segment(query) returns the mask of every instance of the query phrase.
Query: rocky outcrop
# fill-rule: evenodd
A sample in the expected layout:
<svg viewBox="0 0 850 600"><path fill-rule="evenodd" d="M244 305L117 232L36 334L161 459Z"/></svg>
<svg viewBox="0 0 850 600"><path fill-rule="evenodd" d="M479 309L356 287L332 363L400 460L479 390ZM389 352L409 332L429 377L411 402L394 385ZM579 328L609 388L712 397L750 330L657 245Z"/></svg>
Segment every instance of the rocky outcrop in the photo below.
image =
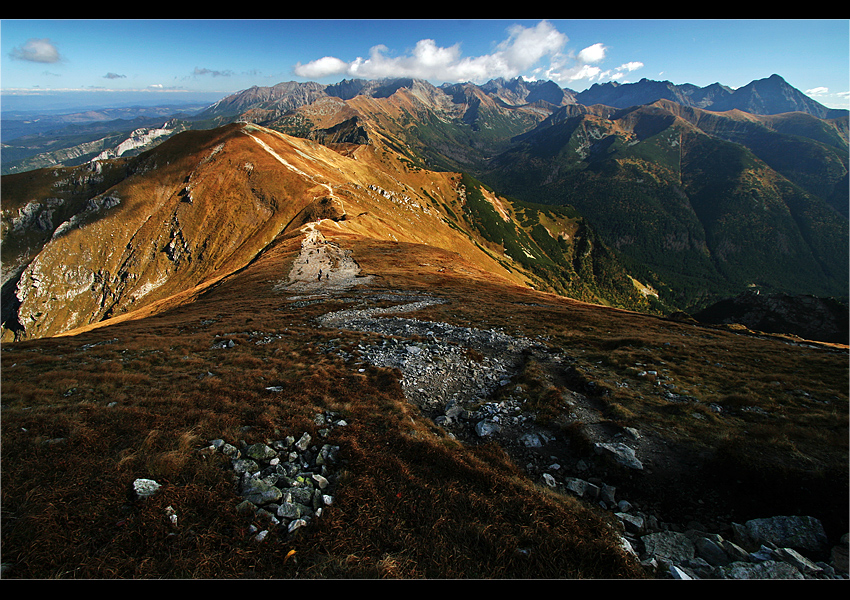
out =
<svg viewBox="0 0 850 600"><path fill-rule="evenodd" d="M312 131L306 137L325 145L345 143L364 145L369 143L369 135L365 128L360 123L358 117L354 117L326 129L320 129Z"/></svg>
<svg viewBox="0 0 850 600"><path fill-rule="evenodd" d="M750 329L766 333L791 334L808 340L846 344L850 341L850 334L847 305L832 298L821 298L809 295L765 294L746 292L736 297L720 301L694 314L694 318L700 322L708 324L740 324Z"/></svg>

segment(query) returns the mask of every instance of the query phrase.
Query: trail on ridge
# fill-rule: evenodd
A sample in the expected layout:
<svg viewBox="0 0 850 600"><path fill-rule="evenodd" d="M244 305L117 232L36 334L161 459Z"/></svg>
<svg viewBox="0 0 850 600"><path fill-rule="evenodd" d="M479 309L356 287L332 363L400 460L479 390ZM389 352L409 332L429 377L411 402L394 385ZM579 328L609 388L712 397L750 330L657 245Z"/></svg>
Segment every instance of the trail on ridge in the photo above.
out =
<svg viewBox="0 0 850 600"><path fill-rule="evenodd" d="M353 286L367 283L373 280L371 276L359 277L361 269L351 255L351 251L341 248L337 243L327 240L322 233L315 228L315 223L311 223L303 227L307 234L302 241L300 253L294 262L286 280L279 282L275 287L276 291L319 293L332 293L346 290Z"/></svg>

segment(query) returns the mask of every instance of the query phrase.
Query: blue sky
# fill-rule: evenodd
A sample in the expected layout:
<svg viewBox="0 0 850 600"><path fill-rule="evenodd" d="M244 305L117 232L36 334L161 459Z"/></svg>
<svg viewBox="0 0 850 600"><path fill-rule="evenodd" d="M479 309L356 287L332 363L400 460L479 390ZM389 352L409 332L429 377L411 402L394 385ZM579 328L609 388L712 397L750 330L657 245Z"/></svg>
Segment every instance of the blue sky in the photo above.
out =
<svg viewBox="0 0 850 600"><path fill-rule="evenodd" d="M342 79L399 76L419 77L438 84L448 81L484 81L497 77L551 80L577 92L603 81L634 82L644 78L705 86L717 82L736 88L777 73L793 86L829 107L848 108L850 85L850 20L543 20L13 20L0 21L0 81L6 109L8 95L52 91L99 92L139 92L165 102L200 97L210 101L254 85L268 86L285 81L316 81L330 84Z"/></svg>

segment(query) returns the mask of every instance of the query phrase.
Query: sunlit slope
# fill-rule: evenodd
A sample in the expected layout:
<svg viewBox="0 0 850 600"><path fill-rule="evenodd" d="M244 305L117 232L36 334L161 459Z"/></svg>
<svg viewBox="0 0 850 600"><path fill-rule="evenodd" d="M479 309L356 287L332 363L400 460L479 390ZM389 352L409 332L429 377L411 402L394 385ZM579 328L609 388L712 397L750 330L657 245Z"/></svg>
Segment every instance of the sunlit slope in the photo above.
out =
<svg viewBox="0 0 850 600"><path fill-rule="evenodd" d="M499 271L501 267L445 221L435 199L457 200L459 179L456 175L406 171L402 162L384 159L381 151L365 146L348 156L306 139L293 138L252 125L235 124L216 130L184 133L130 162L126 177L106 189L98 189L79 212L57 226L50 239L25 268L16 288L18 337L43 337L106 319L164 299L245 266L281 232L321 218L332 218L346 231L379 239L427 243L461 254L486 269ZM47 198L26 196L35 186L22 189L20 198L4 198L4 207L10 215L29 201L46 202ZM505 276L520 282L525 278L502 270Z"/></svg>

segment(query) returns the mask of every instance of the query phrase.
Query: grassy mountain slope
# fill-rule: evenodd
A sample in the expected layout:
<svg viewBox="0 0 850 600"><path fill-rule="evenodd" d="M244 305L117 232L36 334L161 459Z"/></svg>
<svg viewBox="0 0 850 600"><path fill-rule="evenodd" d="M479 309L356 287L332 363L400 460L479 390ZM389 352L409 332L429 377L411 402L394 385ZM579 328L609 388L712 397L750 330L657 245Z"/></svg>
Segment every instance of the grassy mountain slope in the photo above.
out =
<svg viewBox="0 0 850 600"><path fill-rule="evenodd" d="M703 304L710 299L735 294L751 284L784 292L844 296L847 288L847 219L824 200L789 180L794 174L785 177L747 147L706 134L691 121L679 116L685 109L668 110L669 104L658 104L621 111L605 108L563 110L492 163L484 179L505 193L526 200L574 206L597 228L605 242L620 252L627 263L662 292L662 297L682 308ZM838 190L841 176L846 177L846 167L827 145L814 142L804 146L832 154L835 174L821 189ZM754 148L764 153L764 145L753 140L768 129L761 127L757 135L742 134ZM790 141L790 136L774 135Z"/></svg>
<svg viewBox="0 0 850 600"><path fill-rule="evenodd" d="M121 162L122 174L102 183L81 186L76 212L51 226L34 245L22 242L34 235L30 226L4 234L4 260L20 266L3 281L14 313L5 315L6 331L19 337L44 337L108 319L186 293L247 265L278 235L324 215L338 222L338 228L377 239L422 243L449 250L512 281L575 292L588 300L631 306L646 303L618 264L605 254L595 275L587 261L569 259L575 243L591 243L585 228L568 243L536 231L535 238L513 223L513 211L498 222L508 233L494 237L491 216L481 217L492 205L480 201L479 183L454 173L437 173L419 169L381 144L336 146L336 150L306 139L290 137L258 126L237 124L214 130L187 132L134 159ZM59 177L66 187L90 172L88 166L61 172L47 170L9 177L8 193L4 197L4 219L11 222L29 202L43 211L50 200L37 188ZM603 278L617 276L621 289L611 294ZM581 253L594 257L605 249L597 243ZM337 208L323 215L327 203Z"/></svg>
<svg viewBox="0 0 850 600"><path fill-rule="evenodd" d="M656 104L697 126L701 131L715 137L744 146L775 171L810 193L823 199L835 210L844 216L848 217L849 193L847 184L848 164L848 138L845 119L824 120L799 112L768 116L759 116L735 110L723 113L715 113L691 109L668 102L660 102Z"/></svg>
<svg viewBox="0 0 850 600"><path fill-rule="evenodd" d="M846 532L847 383L846 354L581 303L519 286L435 246L365 236L325 219L315 227L349 250L371 282L347 291L307 296L278 287L296 262L303 234L282 234L244 269L233 272L190 302L139 320L118 322L64 336L3 345L3 510L5 578L168 578L639 578L649 575L622 548L613 517L598 506L549 489L540 478L556 458L571 475L574 460L597 461L570 415L579 384L547 379L532 357L506 389L528 388L523 410L552 436L550 444L514 459L518 446L455 439L404 397L397 369L371 366L359 355L365 348L392 344L394 337L316 324L316 318L332 310L390 306L387 295L435 295L446 302L406 316L454 325L494 328L540 340L552 352L567 352L571 365L599 390L600 422L584 424L615 429L638 427L643 440L665 440L644 456L648 467L639 475L608 466L603 477L617 488L617 495L674 522L747 519L798 510L821 517L832 532ZM294 537L236 509L241 500L225 457L202 450L215 438L249 444L304 432L338 447L342 464L332 506ZM653 368L695 399L685 404L666 400L667 389L635 374ZM128 488L136 477L151 477L164 486L146 502L128 499ZM324 439L314 415L330 410L347 422ZM250 525L272 532L261 544L253 540ZM214 347L223 338L236 342L229 350ZM169 507L179 518L174 526L168 521Z"/></svg>

